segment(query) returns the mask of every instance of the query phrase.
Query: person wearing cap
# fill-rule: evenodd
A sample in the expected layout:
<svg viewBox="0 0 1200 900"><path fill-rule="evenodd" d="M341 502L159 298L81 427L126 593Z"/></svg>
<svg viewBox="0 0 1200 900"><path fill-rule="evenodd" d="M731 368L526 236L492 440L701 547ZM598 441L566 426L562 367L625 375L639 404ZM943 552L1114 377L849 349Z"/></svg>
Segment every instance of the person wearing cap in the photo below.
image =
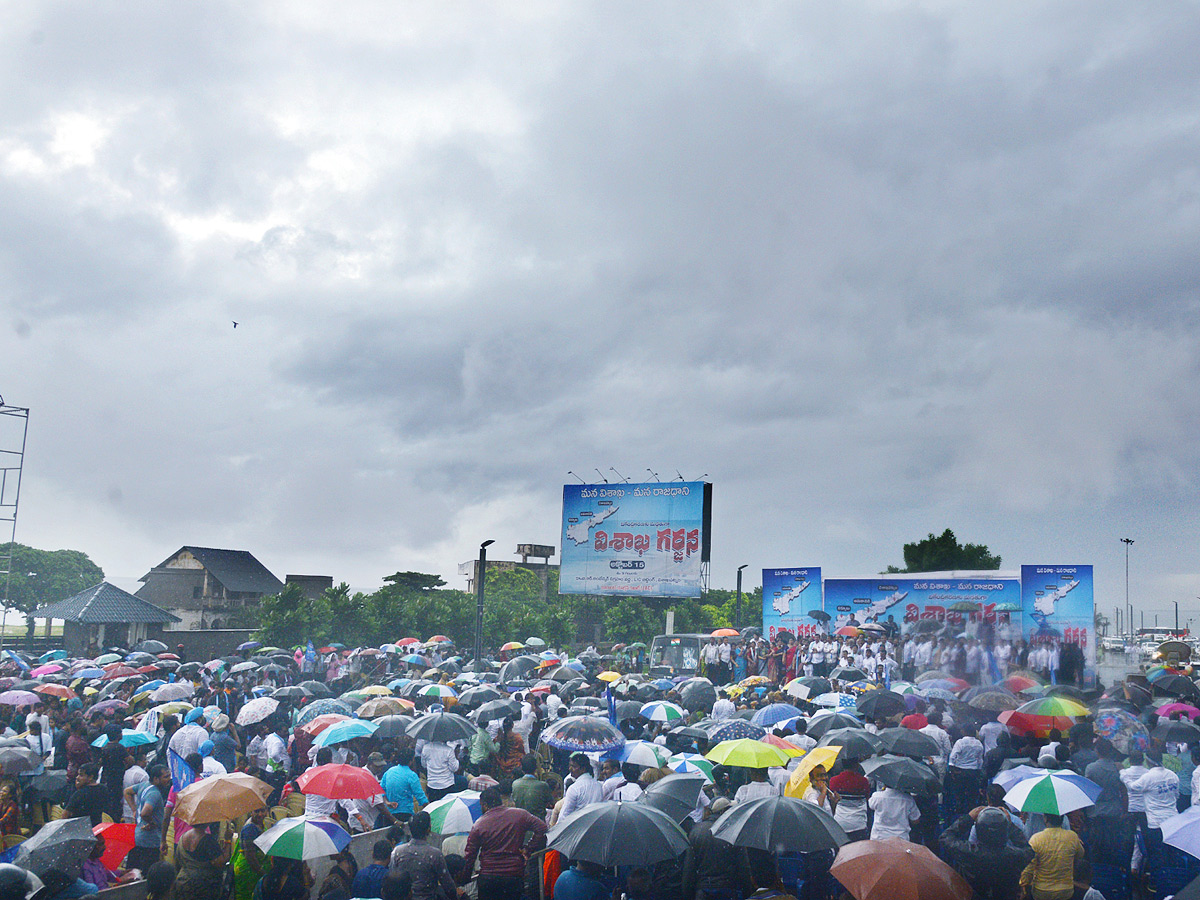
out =
<svg viewBox="0 0 1200 900"><path fill-rule="evenodd" d="M240 738L228 715L220 713L213 720L210 739L214 747L212 756L225 767L228 772L234 771L237 766L237 752L240 748Z"/></svg>
<svg viewBox="0 0 1200 900"><path fill-rule="evenodd" d="M176 731L169 741L168 748L182 758L199 751L200 745L209 739L209 734L202 724L204 717L203 709L197 707L188 712L185 718L185 724Z"/></svg>
<svg viewBox="0 0 1200 900"><path fill-rule="evenodd" d="M202 777L209 777L215 775L224 775L229 773L224 765L213 757L214 743L210 740L206 740L200 746L199 751L202 761Z"/></svg>

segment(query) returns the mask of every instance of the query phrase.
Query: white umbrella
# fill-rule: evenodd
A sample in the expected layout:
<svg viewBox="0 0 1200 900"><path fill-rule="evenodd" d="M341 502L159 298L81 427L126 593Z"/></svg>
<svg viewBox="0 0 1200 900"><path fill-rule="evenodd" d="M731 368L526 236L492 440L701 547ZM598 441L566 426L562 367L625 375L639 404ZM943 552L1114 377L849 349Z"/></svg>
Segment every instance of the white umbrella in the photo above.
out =
<svg viewBox="0 0 1200 900"><path fill-rule="evenodd" d="M156 703L163 703L188 699L194 695L194 687L188 682L175 682L162 685L150 694L150 699Z"/></svg>
<svg viewBox="0 0 1200 900"><path fill-rule="evenodd" d="M1161 827L1164 843L1177 848L1195 857L1200 858L1200 806L1191 806L1187 810L1168 819L1162 823Z"/></svg>
<svg viewBox="0 0 1200 900"><path fill-rule="evenodd" d="M236 718L236 724L245 725L252 724L263 720L276 712L280 701L270 697L261 697L250 701L240 710Z"/></svg>

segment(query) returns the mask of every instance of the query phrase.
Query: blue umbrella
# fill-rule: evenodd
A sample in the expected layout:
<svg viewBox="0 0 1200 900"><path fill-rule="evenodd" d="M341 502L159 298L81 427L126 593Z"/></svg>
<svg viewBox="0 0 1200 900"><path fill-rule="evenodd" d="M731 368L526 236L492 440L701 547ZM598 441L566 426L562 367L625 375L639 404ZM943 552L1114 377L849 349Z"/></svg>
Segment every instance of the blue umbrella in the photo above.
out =
<svg viewBox="0 0 1200 900"><path fill-rule="evenodd" d="M766 735L765 729L753 723L739 719L734 719L715 723L707 728L710 740L714 744L726 741L742 739L749 739L758 740Z"/></svg>
<svg viewBox="0 0 1200 900"><path fill-rule="evenodd" d="M130 747L152 744L158 742L158 737L149 733L130 729L122 729L122 736L119 743L123 746ZM92 743L92 747L103 748L109 741L107 734L103 734Z"/></svg>
<svg viewBox="0 0 1200 900"><path fill-rule="evenodd" d="M39 658L39 663L47 663L52 661L65 659L67 658L67 654L66 650L59 649L49 651L41 655Z"/></svg>
<svg viewBox="0 0 1200 900"><path fill-rule="evenodd" d="M99 668L86 668L73 673L76 678L90 679L97 678L101 678L106 674L104 670Z"/></svg>
<svg viewBox="0 0 1200 900"><path fill-rule="evenodd" d="M782 703L773 703L756 711L751 720L753 724L765 727L770 727L780 722L803 714L800 709L790 704Z"/></svg>
<svg viewBox="0 0 1200 900"><path fill-rule="evenodd" d="M410 654L410 655L403 657L401 661L407 664L424 666L427 667L431 664L428 659L422 656L415 654Z"/></svg>
<svg viewBox="0 0 1200 900"><path fill-rule="evenodd" d="M370 721L359 719L348 719L335 723L322 731L315 741L316 747L323 747L352 740L361 737L371 736L379 727Z"/></svg>
<svg viewBox="0 0 1200 900"><path fill-rule="evenodd" d="M650 682L659 690L665 692L672 690L675 686L674 682L665 678L661 678Z"/></svg>

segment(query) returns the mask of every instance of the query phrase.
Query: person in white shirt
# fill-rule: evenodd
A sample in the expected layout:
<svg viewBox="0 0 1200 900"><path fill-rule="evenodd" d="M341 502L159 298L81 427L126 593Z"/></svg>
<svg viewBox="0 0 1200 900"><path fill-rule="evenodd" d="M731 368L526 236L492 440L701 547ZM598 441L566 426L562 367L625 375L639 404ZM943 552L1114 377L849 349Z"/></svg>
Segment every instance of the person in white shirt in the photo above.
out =
<svg viewBox="0 0 1200 900"><path fill-rule="evenodd" d="M614 759L608 759L601 763L599 776L603 800L612 800L615 792L627 783L627 779L622 770L620 762Z"/></svg>
<svg viewBox="0 0 1200 900"><path fill-rule="evenodd" d="M147 754L145 745L136 748L132 748L126 757L127 765L123 778L123 822L135 822L135 814L126 797L126 791L131 787L135 788L139 785L150 781L145 767ZM135 796L138 790L134 789Z"/></svg>
<svg viewBox="0 0 1200 900"><path fill-rule="evenodd" d="M1153 767L1136 781L1133 787L1144 795L1147 823L1151 832L1158 830L1157 840L1161 843L1161 826L1168 819L1177 814L1178 789L1179 779L1178 775L1163 766L1161 758L1152 758Z"/></svg>
<svg viewBox="0 0 1200 900"><path fill-rule="evenodd" d="M421 753L421 760L426 773L426 792L431 802L439 799L453 791L455 781L454 776L459 768L459 762L453 749L445 743L430 741L425 743Z"/></svg>
<svg viewBox="0 0 1200 900"><path fill-rule="evenodd" d="M950 821L978 805L983 785L982 770L985 755L983 745L978 739L974 725L968 722L962 728L963 736L954 744L947 761L948 768L944 781L946 803Z"/></svg>
<svg viewBox="0 0 1200 900"><path fill-rule="evenodd" d="M750 781L738 788L733 799L734 805L763 797L779 796L779 789L767 779L767 773L765 769L757 768L750 770Z"/></svg>
<svg viewBox="0 0 1200 900"><path fill-rule="evenodd" d="M927 714L928 724L920 729L920 733L930 736L937 742L940 751L939 755L933 758L934 768L941 776L945 776L947 762L952 749L949 734L942 728L943 718L939 710L932 710Z"/></svg>
<svg viewBox="0 0 1200 900"><path fill-rule="evenodd" d="M803 801L820 807L831 815L835 814L839 796L828 784L828 773L823 765L815 765L809 773L809 779L810 785L803 795Z"/></svg>
<svg viewBox="0 0 1200 900"><path fill-rule="evenodd" d="M26 715L25 722L27 731L34 721L40 722L42 734L48 736L52 735L50 720L49 716L45 713L44 704L39 702L35 704L32 711Z"/></svg>
<svg viewBox="0 0 1200 900"><path fill-rule="evenodd" d="M1145 824L1146 808L1144 793L1139 789L1135 788L1137 781L1150 771L1143 763L1144 758L1141 750L1134 748L1129 751L1129 765L1120 771L1120 777L1126 788L1128 796L1128 809L1131 815Z"/></svg>
<svg viewBox="0 0 1200 900"><path fill-rule="evenodd" d="M1006 730L998 721L992 720L979 727L979 737L984 747L985 753L996 748L998 741L999 735Z"/></svg>
<svg viewBox="0 0 1200 900"><path fill-rule="evenodd" d="M591 804L603 801L602 787L591 774L591 766L587 756L582 753L575 753L570 757L568 771L574 782L565 790L562 807L557 821L562 821L574 813Z"/></svg>
<svg viewBox="0 0 1200 900"><path fill-rule="evenodd" d="M816 746L816 740L811 737L807 734L807 723L802 719L798 718L795 724L795 733L783 736L785 740L802 750L807 751Z"/></svg>
<svg viewBox="0 0 1200 900"><path fill-rule="evenodd" d="M716 642L710 642L705 644L701 652L701 657L705 669L704 674L714 681L717 674L718 654Z"/></svg>
<svg viewBox="0 0 1200 900"><path fill-rule="evenodd" d="M288 724L281 720L276 725L275 730L268 734L264 741L263 748L265 759L264 768L275 775L277 779L282 776L283 781L290 777L292 765L291 760L287 747L287 736Z"/></svg>
<svg viewBox="0 0 1200 900"><path fill-rule="evenodd" d="M921 815L915 801L911 796L891 787L887 787L880 791L876 791L869 800L869 806L875 813L870 835L870 840L880 840L890 837L898 837L908 841L912 823L918 821Z"/></svg>
<svg viewBox="0 0 1200 900"><path fill-rule="evenodd" d="M621 772L623 783L613 791L609 799L624 802L636 801L644 792L642 788L638 783L638 767L632 764L626 763L621 768Z"/></svg>
<svg viewBox="0 0 1200 900"><path fill-rule="evenodd" d="M736 708L733 702L726 697L721 696L714 703L711 713L711 719L718 721L722 721L734 718L736 714Z"/></svg>
<svg viewBox="0 0 1200 900"><path fill-rule="evenodd" d="M305 817L322 816L331 817L337 814L337 801L319 794L305 792ZM318 749L315 759L316 766L332 764L332 750L328 747L323 747Z"/></svg>
<svg viewBox="0 0 1200 900"><path fill-rule="evenodd" d="M1200 805L1200 747L1193 747L1191 753L1192 762L1194 767L1191 779L1192 792L1191 793L1191 805L1196 806Z"/></svg>

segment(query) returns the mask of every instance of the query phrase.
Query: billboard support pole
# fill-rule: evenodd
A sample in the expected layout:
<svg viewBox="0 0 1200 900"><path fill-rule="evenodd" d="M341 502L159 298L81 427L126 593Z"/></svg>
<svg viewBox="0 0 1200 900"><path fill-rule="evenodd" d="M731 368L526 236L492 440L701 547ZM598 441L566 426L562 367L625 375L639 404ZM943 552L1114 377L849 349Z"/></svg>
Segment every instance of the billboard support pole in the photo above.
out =
<svg viewBox="0 0 1200 900"><path fill-rule="evenodd" d="M736 598L735 627L740 631L742 624L742 616L741 612L742 606L742 573L748 564L743 564L736 569Z"/></svg>
<svg viewBox="0 0 1200 900"><path fill-rule="evenodd" d="M476 593L477 604L476 613L476 623L474 641L474 657L476 673L480 673L482 664L482 637L484 598L484 586L486 574L486 548L495 541L488 540L481 543L478 555Z"/></svg>

